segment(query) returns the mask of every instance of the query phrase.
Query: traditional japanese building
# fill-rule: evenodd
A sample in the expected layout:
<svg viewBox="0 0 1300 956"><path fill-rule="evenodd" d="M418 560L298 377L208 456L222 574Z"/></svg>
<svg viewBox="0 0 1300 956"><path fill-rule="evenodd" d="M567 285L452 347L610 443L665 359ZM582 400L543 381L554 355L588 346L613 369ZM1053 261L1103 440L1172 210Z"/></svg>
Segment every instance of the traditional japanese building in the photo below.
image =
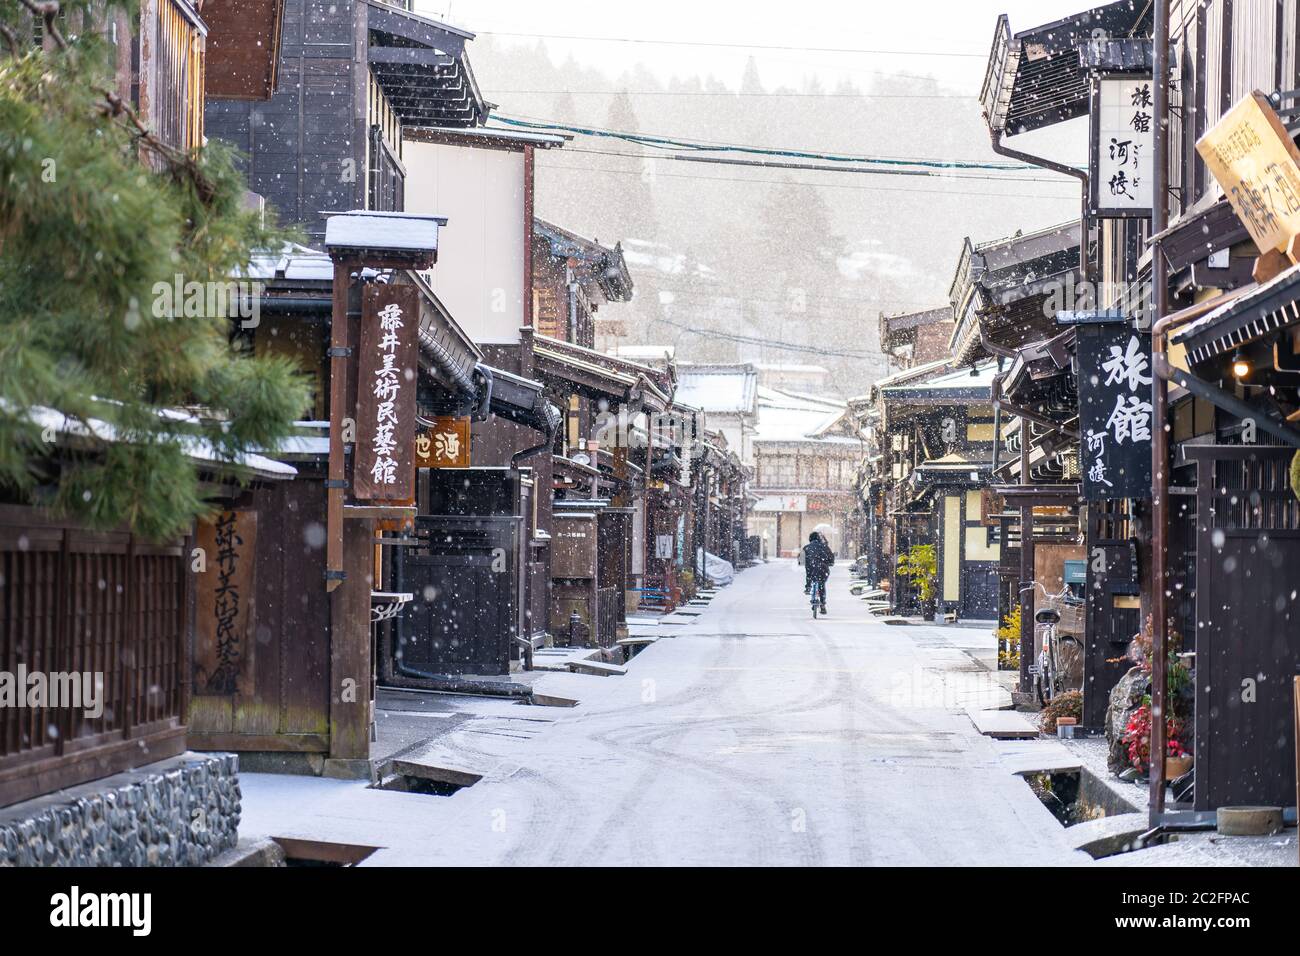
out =
<svg viewBox="0 0 1300 956"><path fill-rule="evenodd" d="M1001 547L995 524L986 518L993 506L988 490L995 440L990 390L996 364L987 360L972 368L955 368L943 361L916 368L916 374L881 381L874 386L881 412L878 425L885 457L880 464L893 481L887 507L896 531L891 595L898 609L921 609L910 584L897 573L897 560L913 545L933 545L936 550L938 611L962 618L993 620L998 609L997 568Z"/></svg>
<svg viewBox="0 0 1300 956"><path fill-rule="evenodd" d="M949 357L949 343L953 332L954 322L951 305L927 310L891 315L881 313L879 323L879 339L882 350L894 364L904 369Z"/></svg>
<svg viewBox="0 0 1300 956"><path fill-rule="evenodd" d="M1285 474L1300 437L1287 421L1298 401L1287 375L1292 310L1287 238L1299 230L1282 223L1300 204L1287 204L1287 189L1300 193L1293 133L1268 111L1287 108L1296 73L1295 3L1175 2L1164 5L1110 4L1013 35L1004 17L998 23L981 101L998 151L1079 178L1085 215L1084 295L1058 309L1058 328L1027 349L1019 344L1000 386L1008 401L1048 415L1021 417L1020 474L1004 489L1041 504L1026 481L1077 482L1081 529L1087 553L1087 641L1084 723L1096 726L1109 718L1101 695L1128 667L1115 662L1140 630L1153 648L1149 669L1155 711L1171 719L1152 721L1150 752L1190 751L1195 767L1169 787L1163 761L1153 761L1150 805L1152 823L1199 820L1226 803L1294 802L1293 692L1296 659L1287 545L1298 521ZM1086 172L1014 151L1004 138L1080 116L1090 116L1090 165ZM1247 128L1254 149L1219 149ZM1169 674L1184 674L1187 694L1170 695ZM1274 179L1251 180L1267 167Z"/></svg>
<svg viewBox="0 0 1300 956"><path fill-rule="evenodd" d="M55 516L36 499L7 490L0 501L0 654L9 670L97 674L98 713L67 706L0 706L0 847L0 861L18 865L200 865L235 843L238 823L236 763L230 758L186 753L193 688L189 666L201 582L192 563L200 532L153 542L123 527L99 531ZM280 47L280 4L268 3L242 22L185 0L151 0L131 9L110 3L94 17L60 15L57 22L74 45L82 28L102 30L116 47L116 93L162 146L187 152L204 144L204 84L265 101ZM49 453L31 466L50 476L125 439L111 423L42 406L18 409L50 434ZM216 495L234 493L242 485L270 493L294 479L294 466L254 453L230 462L218 449L190 437L186 453L201 481ZM149 787L157 800L182 809L174 821L151 806L128 810L127 791ZM210 410L174 408L158 411L182 432ZM42 22L26 19L21 35L53 44ZM206 838L197 839L190 812L206 814ZM116 800L120 817L110 829L103 807Z"/></svg>
<svg viewBox="0 0 1300 956"><path fill-rule="evenodd" d="M837 400L760 388L758 392L758 422L753 444L755 468L752 490L756 498L749 516L749 534L759 537L768 557L795 557L813 531L823 531L831 547L844 558L860 539L856 487L856 474L865 447L844 403Z"/></svg>
<svg viewBox="0 0 1300 956"><path fill-rule="evenodd" d="M270 70L234 70L208 92L207 133L235 145L243 155L250 189L264 197L283 223L303 227L312 246L320 246L328 213L360 209L399 211L406 209L406 130L415 127L479 127L489 114L468 60L467 45L474 35L412 12L410 0L341 0L326 4L303 0L279 0L274 4L224 3L212 5L234 24L251 24L263 16L262 7L283 7L283 23L278 35L279 54ZM263 103L230 77L246 76L270 97ZM231 45L232 56L247 57L249 46Z"/></svg>

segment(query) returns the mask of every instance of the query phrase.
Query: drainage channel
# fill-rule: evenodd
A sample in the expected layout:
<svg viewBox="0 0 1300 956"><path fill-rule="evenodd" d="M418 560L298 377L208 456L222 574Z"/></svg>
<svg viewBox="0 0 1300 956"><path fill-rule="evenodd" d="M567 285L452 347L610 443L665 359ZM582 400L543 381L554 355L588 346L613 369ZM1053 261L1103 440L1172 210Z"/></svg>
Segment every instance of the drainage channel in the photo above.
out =
<svg viewBox="0 0 1300 956"><path fill-rule="evenodd" d="M284 851L286 867L314 868L319 867L354 867L383 847L282 837L271 838Z"/></svg>
<svg viewBox="0 0 1300 956"><path fill-rule="evenodd" d="M385 762L378 768L376 781L369 786L374 789L439 796L449 796L482 780L482 775L468 770L419 764L397 759Z"/></svg>
<svg viewBox="0 0 1300 956"><path fill-rule="evenodd" d="M1134 812L1131 807L1118 805L1109 788L1086 770L1064 770L1022 774L1034 794L1072 839L1073 845L1096 859L1137 851L1176 840L1177 836L1168 832L1148 834L1145 821L1136 824L1129 821ZM1111 825L1096 823L1108 818L1123 816Z"/></svg>

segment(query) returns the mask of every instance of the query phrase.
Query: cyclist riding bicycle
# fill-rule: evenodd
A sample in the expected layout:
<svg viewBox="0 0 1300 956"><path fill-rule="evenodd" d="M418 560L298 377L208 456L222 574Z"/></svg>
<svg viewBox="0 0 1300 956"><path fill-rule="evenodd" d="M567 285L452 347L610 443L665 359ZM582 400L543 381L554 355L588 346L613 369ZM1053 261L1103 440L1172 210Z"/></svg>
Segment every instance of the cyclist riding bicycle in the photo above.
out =
<svg viewBox="0 0 1300 956"><path fill-rule="evenodd" d="M803 550L807 584L806 591L811 590L811 585L815 580L820 586L820 611L826 614L826 582L835 559L834 554L819 533L813 532L809 535L808 544Z"/></svg>

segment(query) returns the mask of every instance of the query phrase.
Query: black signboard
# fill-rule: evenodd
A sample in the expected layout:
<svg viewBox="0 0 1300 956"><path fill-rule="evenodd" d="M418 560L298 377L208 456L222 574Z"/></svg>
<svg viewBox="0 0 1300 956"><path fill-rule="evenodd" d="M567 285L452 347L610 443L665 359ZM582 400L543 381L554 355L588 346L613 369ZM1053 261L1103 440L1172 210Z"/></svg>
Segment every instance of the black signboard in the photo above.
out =
<svg viewBox="0 0 1300 956"><path fill-rule="evenodd" d="M1077 347L1079 370L1080 438L1079 460L1083 499L1092 501L1119 498L1149 498L1151 493L1152 417L1152 373L1150 336L1136 331L1128 321L1079 325Z"/></svg>

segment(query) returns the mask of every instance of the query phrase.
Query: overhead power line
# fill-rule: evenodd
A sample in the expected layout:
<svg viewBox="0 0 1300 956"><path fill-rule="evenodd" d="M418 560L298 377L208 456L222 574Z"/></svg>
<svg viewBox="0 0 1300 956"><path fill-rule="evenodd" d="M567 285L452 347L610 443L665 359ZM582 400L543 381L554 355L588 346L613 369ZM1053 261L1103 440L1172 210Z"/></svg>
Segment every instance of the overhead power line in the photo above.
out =
<svg viewBox="0 0 1300 956"><path fill-rule="evenodd" d="M743 344L757 345L778 350L805 354L855 359L876 359L883 355L879 352L847 351L772 340L768 338L701 329L661 317L652 317L650 322L661 322L697 336Z"/></svg>
<svg viewBox="0 0 1300 956"><path fill-rule="evenodd" d="M705 183L714 182L783 185L804 185L819 188L828 188L880 192L893 192L947 196L965 196L1025 200L1077 201L1078 195L1021 194L955 189L931 189L904 187L871 186L854 183L825 183L799 179L778 179L751 177L696 175L684 173L655 172L656 177L689 180ZM538 168L547 169L592 172L621 175L642 176L642 171L638 169L617 169L581 164L561 164L547 160L538 162ZM986 181L1015 183L1019 181L990 178ZM1028 180L1035 183L1044 180Z"/></svg>
<svg viewBox="0 0 1300 956"><path fill-rule="evenodd" d="M680 156L665 156L649 153L633 153L624 151L596 149L570 146L565 148L564 155L580 153L638 160L679 159L724 165L740 165L786 169L804 169L812 171L855 172L868 172L848 167L826 167L808 163L796 164L771 163L763 161L734 160L730 162L710 157ZM944 180L971 180L991 182L1021 183L1025 182L1044 183L1059 185L1063 180L1044 176L988 175L978 172L945 173L938 177ZM882 174L893 171L881 170Z"/></svg>
<svg viewBox="0 0 1300 956"><path fill-rule="evenodd" d="M1020 163L956 160L945 160L858 155L722 143L639 133L541 120L532 120L496 114L497 121L513 127L615 139L639 145L675 151L724 152L788 159L800 159L839 164L857 164L890 168L917 167L930 170L971 169L1002 171L1039 170L1036 166Z"/></svg>

